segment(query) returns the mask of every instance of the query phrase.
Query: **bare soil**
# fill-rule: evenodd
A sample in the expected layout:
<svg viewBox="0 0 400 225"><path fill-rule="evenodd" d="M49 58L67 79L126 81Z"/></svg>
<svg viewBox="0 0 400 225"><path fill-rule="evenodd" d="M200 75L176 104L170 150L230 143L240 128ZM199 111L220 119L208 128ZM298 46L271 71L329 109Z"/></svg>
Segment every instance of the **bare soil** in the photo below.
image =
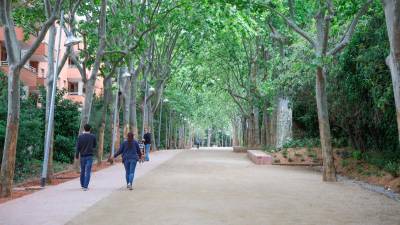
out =
<svg viewBox="0 0 400 225"><path fill-rule="evenodd" d="M351 152L351 150L346 148L334 148L334 162L338 174L357 180L366 182L370 184L377 185L388 188L397 193L400 193L400 177L395 177L389 173L375 166L360 160L357 160L351 157L344 159L340 156L345 152ZM272 154L273 158L274 158L273 163L277 165L305 165L318 164L322 165L322 153L320 148L288 148Z"/></svg>

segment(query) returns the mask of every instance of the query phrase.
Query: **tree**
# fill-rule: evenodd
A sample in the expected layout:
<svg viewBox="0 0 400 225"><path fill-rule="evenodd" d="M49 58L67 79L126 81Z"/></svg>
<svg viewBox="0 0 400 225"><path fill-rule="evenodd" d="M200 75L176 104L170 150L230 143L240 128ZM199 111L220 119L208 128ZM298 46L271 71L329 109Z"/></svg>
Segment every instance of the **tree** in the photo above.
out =
<svg viewBox="0 0 400 225"><path fill-rule="evenodd" d="M270 6L266 5L271 11L282 17L286 24L303 38L309 42L315 54L315 56L318 61L316 65L316 98L319 124L320 138L323 155L323 181L336 181L336 173L333 161L333 154L331 140L331 135L328 110L328 103L326 91L326 82L328 69L326 61L328 56L334 56L344 49L349 42L355 30L356 26L362 15L366 13L370 4L372 3L372 0L368 0L362 5L345 31L339 42L329 50L330 33L331 24L334 17L334 5L332 0L328 0L317 3L317 13L315 17L315 22L316 38L314 38L307 32L299 27L293 19L287 17Z"/></svg>
<svg viewBox="0 0 400 225"><path fill-rule="evenodd" d="M386 21L387 30L390 44L390 52L386 59L386 62L389 68L390 68L394 94L396 111L397 113L397 123L398 129L399 141L400 143L400 0L382 0L382 2L384 9Z"/></svg>
<svg viewBox="0 0 400 225"><path fill-rule="evenodd" d="M19 87L20 81L20 73L24 66L43 40L48 30L57 18L61 6L62 0L58 0L53 4L48 0L44 1L44 14L46 14L48 9L51 13L48 19L42 23L41 29L32 45L24 55L20 54L21 50L16 35L15 28L15 24L13 20L12 14L14 10L11 0L0 0L0 16L1 22L4 27L5 40L6 48L8 55L7 61L9 66L8 77L8 107L7 126L0 176L0 197L5 197L11 195L12 186L14 174L16 149L18 133L20 106L20 91Z"/></svg>

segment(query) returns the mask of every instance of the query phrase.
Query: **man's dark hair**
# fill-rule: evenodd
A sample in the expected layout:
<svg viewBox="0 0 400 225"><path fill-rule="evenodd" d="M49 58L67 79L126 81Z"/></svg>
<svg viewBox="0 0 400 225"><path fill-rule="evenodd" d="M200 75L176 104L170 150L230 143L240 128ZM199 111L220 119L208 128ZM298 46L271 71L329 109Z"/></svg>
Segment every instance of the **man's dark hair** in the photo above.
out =
<svg viewBox="0 0 400 225"><path fill-rule="evenodd" d="M91 130L91 126L89 124L85 124L84 126L84 130L87 132L89 132Z"/></svg>

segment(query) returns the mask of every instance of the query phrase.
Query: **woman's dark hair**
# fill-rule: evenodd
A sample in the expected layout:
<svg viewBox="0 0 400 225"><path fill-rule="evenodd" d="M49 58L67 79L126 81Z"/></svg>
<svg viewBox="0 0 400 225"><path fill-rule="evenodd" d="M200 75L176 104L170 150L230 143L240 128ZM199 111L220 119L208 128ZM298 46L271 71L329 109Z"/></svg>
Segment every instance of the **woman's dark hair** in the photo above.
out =
<svg viewBox="0 0 400 225"><path fill-rule="evenodd" d="M128 146L130 149L133 145L134 136L132 132L130 132L129 131L127 140L128 142Z"/></svg>

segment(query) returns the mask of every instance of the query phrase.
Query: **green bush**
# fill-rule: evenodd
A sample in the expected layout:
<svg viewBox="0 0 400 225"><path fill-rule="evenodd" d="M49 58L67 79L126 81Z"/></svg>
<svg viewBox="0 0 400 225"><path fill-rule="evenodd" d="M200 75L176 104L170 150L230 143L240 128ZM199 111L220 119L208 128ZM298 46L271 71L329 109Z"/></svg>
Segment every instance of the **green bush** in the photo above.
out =
<svg viewBox="0 0 400 225"><path fill-rule="evenodd" d="M21 98L20 109L20 120L16 154L15 175L16 180L27 177L31 174L36 174L40 168L40 162L43 158L45 127L45 92L42 88L39 97L36 95L30 95L27 99ZM63 99L64 91L58 91L56 96L55 119L54 123L55 129L54 152L53 159L56 161L71 163L75 150L75 143L77 134L79 127L79 116L78 105L69 100ZM0 72L0 159L2 158L2 154L6 129L7 111L7 76ZM41 108L37 107L39 102L42 106Z"/></svg>
<svg viewBox="0 0 400 225"><path fill-rule="evenodd" d="M285 148L283 151L282 149L282 154L284 158L287 158L288 156L288 152Z"/></svg>
<svg viewBox="0 0 400 225"><path fill-rule="evenodd" d="M347 159L343 159L341 162L341 166L343 167L347 167L349 165L349 161Z"/></svg>
<svg viewBox="0 0 400 225"><path fill-rule="evenodd" d="M354 150L352 153L352 155L353 159L360 160L362 159L362 152L358 150Z"/></svg>
<svg viewBox="0 0 400 225"><path fill-rule="evenodd" d="M315 147L319 147L320 145L320 143L319 138L303 138L301 139L293 139L287 142L283 145L283 148L288 148L305 147L310 148Z"/></svg>
<svg viewBox="0 0 400 225"><path fill-rule="evenodd" d="M400 176L400 163L396 163L396 162L389 161L385 166L384 169L388 172L392 174L392 175L396 177Z"/></svg>

